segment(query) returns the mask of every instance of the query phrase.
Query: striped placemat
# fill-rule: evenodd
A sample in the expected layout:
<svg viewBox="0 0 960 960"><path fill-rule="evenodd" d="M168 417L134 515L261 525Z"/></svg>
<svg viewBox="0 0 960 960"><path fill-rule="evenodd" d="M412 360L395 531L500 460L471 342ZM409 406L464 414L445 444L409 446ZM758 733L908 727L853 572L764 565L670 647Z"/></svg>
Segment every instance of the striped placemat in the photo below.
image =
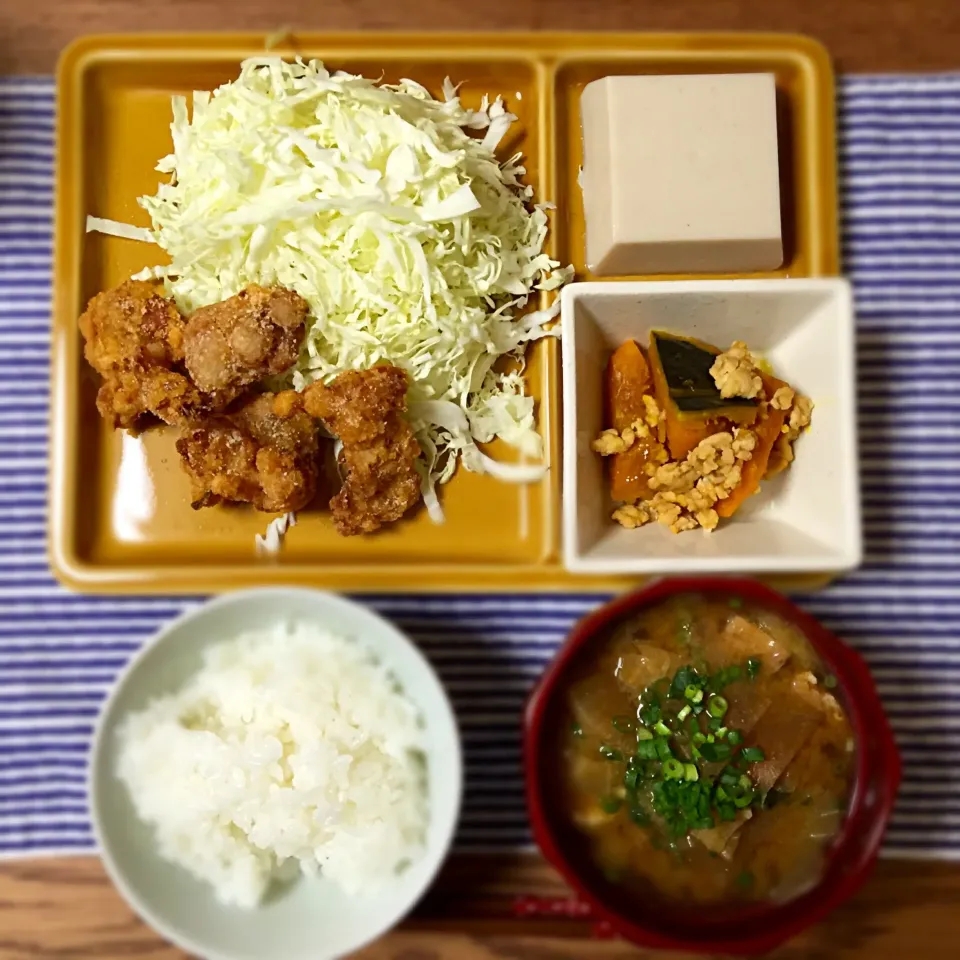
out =
<svg viewBox="0 0 960 960"><path fill-rule="evenodd" d="M905 756L905 781L886 847L888 853L960 858L960 322L960 75L956 76L848 78L841 83L841 150L844 173L843 214L846 267L855 282L858 309L860 410L867 560L863 570L802 603L865 654L873 669ZM47 566L45 544L54 92L50 80L0 79L0 856L93 850L84 786L85 759L95 716L106 689L131 654L162 624L194 601L171 598L89 598L72 595L55 583ZM436 663L456 703L464 732L468 783L459 842L462 847L504 847L530 843L522 793L519 723L524 695L573 622L602 598L594 596L468 596L380 597L368 601L412 634Z"/></svg>

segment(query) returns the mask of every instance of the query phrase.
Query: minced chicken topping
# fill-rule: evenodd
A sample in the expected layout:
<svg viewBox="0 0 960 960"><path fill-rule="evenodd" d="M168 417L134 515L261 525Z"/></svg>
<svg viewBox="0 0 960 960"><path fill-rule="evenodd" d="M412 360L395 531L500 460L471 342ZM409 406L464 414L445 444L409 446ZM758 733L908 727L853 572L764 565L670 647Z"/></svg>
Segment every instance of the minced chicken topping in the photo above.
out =
<svg viewBox="0 0 960 960"><path fill-rule="evenodd" d="M735 397L754 398L760 395L763 388L763 382L755 359L743 341L735 341L727 351L718 355L710 370L711 375L722 397L726 399Z"/></svg>
<svg viewBox="0 0 960 960"><path fill-rule="evenodd" d="M770 401L770 406L776 410L788 410L794 402L795 396L795 391L788 386L783 386L776 391Z"/></svg>
<svg viewBox="0 0 960 960"><path fill-rule="evenodd" d="M750 458L757 441L756 434L746 429L717 433L705 439L681 461L671 461L662 442L663 416L654 398L648 395L643 398L646 409L645 421L637 421L621 432L611 429L604 431L592 444L594 450L604 456L627 452L640 436L653 444L651 460L646 466L649 487L654 491L653 497L618 507L612 518L629 529L654 521L667 525L675 533L699 527L709 531L717 527L719 519L713 505L728 496L741 480L741 464ZM657 437L651 432L656 427Z"/></svg>
<svg viewBox="0 0 960 960"><path fill-rule="evenodd" d="M811 423L813 406L812 401L807 397L799 395L796 397L787 422L781 430L786 435L787 441L791 443L797 439L802 431Z"/></svg>
<svg viewBox="0 0 960 960"><path fill-rule="evenodd" d="M705 438L681 461L671 460L665 446L665 417L653 396L644 395L645 415L621 431L606 429L592 442L592 450L603 456L625 453L639 440L645 440L650 447L649 460L645 467L653 497L619 505L611 517L626 528L634 528L653 522L664 524L674 533L700 528L711 533L720 521L715 505L727 498L740 483L743 464L751 459L758 442L757 433L747 428L722 431ZM788 387L781 387L769 401L770 408L791 411L771 454L767 475L771 476L785 468L794 458L792 444L811 420L813 402ZM737 342L724 354L720 354L711 372L723 396L762 396L763 384L756 370L753 358L743 343ZM728 390L748 390L752 393L724 393L721 379ZM754 377L759 386L754 390Z"/></svg>

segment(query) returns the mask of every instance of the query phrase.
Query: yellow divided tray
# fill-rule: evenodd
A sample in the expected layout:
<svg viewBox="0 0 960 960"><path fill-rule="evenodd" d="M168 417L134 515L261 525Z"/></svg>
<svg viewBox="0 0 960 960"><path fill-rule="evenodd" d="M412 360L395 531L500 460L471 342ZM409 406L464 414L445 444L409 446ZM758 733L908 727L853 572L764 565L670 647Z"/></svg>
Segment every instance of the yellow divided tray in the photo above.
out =
<svg viewBox="0 0 960 960"><path fill-rule="evenodd" d="M96 378L84 363L76 319L89 298L161 257L158 247L84 232L87 214L149 225L135 198L157 190L156 161L170 151L170 97L234 80L241 60L266 52L264 35L213 35L92 37L74 44L63 56L58 76L59 121L53 376L50 552L53 569L66 584L83 591L208 592L255 584L298 583L355 591L434 590L607 590L627 587L637 580L573 576L562 567L560 544L560 345L551 339L531 349L527 387L535 397L550 471L537 485L515 486L461 470L441 492L447 523L436 527L422 511L376 535L344 539L337 535L324 508L304 511L277 558L257 558L253 540L270 518L243 507L191 510L188 485L174 448L175 431L158 427L134 439L106 426L95 411ZM462 100L474 108L483 94L501 94L520 119L501 146L503 156L521 149L538 199L556 202L547 250L585 279L583 213L577 178L581 158L579 96L583 85L607 74L773 72L777 80L785 265L767 276L813 277L838 273L834 90L831 66L823 47L804 37L756 34L300 34L287 38L271 52L325 60L329 67L392 81L413 78L438 95L445 76L462 83Z"/></svg>

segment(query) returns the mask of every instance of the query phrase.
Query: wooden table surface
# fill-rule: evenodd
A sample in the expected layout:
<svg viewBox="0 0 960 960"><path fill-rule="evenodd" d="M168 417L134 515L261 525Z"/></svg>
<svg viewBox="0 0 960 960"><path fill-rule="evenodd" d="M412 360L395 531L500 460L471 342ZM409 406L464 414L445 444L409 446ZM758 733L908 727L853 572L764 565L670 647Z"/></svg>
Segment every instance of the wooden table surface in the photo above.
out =
<svg viewBox="0 0 960 960"><path fill-rule="evenodd" d="M830 48L841 71L927 71L960 69L960 0L486 0L480 5L459 0L41 0L0 0L0 73L51 74L61 47L81 33L154 30L401 29L561 29L648 30L743 29L798 31L815 35ZM639 960L652 955L607 938L588 918L578 916L560 879L534 855L454 858L417 914L399 931L362 953L363 960L573 960ZM94 960L182 960L184 954L166 945L135 919L114 892L94 857L25 860L0 867L0 960L90 958ZM892 960L956 955L960 938L960 867L937 863L885 861L859 896L814 930L776 953L777 960Z"/></svg>
<svg viewBox="0 0 960 960"><path fill-rule="evenodd" d="M930 71L960 68L960 2L956 0L483 0L482 4L463 0L109 0L0 0L0 73L52 73L60 49L80 33L164 30L390 29L461 30L495 29L608 30L700 30L709 29L793 31L815 35L829 47L842 71Z"/></svg>

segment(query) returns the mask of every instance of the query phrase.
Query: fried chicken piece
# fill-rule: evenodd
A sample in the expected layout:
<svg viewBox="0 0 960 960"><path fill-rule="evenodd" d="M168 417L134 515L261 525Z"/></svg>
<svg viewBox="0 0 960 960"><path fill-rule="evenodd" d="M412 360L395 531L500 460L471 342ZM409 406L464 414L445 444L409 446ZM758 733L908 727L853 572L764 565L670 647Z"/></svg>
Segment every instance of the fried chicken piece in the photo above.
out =
<svg viewBox="0 0 960 960"><path fill-rule="evenodd" d="M341 490L329 503L337 530L345 536L372 532L404 515L420 499L421 489L415 462L421 451L409 424L403 415L406 408L407 374L399 368L385 365L362 371L347 371L327 385L313 384L300 393L289 391L279 394L274 402L274 411L281 416L289 416L301 409L320 420L329 431L340 439L343 445L339 458L343 479Z"/></svg>
<svg viewBox="0 0 960 960"><path fill-rule="evenodd" d="M256 509L267 512L286 512L298 510L307 505L315 494L318 471L318 432L316 422L303 411L292 411L288 417L279 417L273 411L274 394L264 393L247 400L234 412L184 427L176 444L184 468L191 479L193 508L198 509L225 501L250 502Z"/></svg>
<svg viewBox="0 0 960 960"><path fill-rule="evenodd" d="M187 376L178 368L184 357L184 320L175 304L161 294L159 285L146 281L129 280L92 298L79 320L79 327L85 341L85 358L103 379L97 398L97 406L101 415L115 427L132 429L140 415L150 412L169 423L176 423L203 413L208 403Z"/></svg>
<svg viewBox="0 0 960 960"><path fill-rule="evenodd" d="M214 394L225 402L236 398L250 385L266 376L282 374L296 362L304 333L308 303L293 291L285 288L251 285L228 300L198 309L188 320L184 334L185 365L193 381L202 392Z"/></svg>

